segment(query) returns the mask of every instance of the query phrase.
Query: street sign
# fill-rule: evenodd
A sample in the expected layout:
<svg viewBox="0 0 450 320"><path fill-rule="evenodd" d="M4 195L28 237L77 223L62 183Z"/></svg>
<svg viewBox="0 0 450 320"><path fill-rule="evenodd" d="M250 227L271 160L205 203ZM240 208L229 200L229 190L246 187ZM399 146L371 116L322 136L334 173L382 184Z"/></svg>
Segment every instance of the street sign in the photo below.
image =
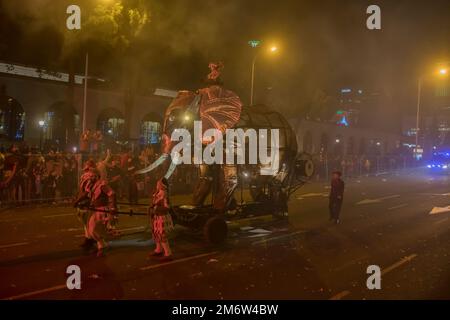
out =
<svg viewBox="0 0 450 320"><path fill-rule="evenodd" d="M261 44L261 41L259 40L252 40L248 41L248 43L251 47L255 48Z"/></svg>

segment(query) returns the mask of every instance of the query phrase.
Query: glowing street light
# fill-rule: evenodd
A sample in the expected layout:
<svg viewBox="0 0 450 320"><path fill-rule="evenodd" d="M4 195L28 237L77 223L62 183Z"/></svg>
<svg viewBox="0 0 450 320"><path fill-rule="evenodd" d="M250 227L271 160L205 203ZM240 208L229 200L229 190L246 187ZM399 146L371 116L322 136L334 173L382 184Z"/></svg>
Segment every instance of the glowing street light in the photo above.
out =
<svg viewBox="0 0 450 320"><path fill-rule="evenodd" d="M39 119L38 124L40 128L40 141L39 143L40 147L41 152L42 150L42 145L44 130L45 125L45 121L44 120L40 120Z"/></svg>
<svg viewBox="0 0 450 320"><path fill-rule="evenodd" d="M256 59L257 59L259 52L255 54L252 62L251 81L250 103L250 105L253 105L254 91L254 85L255 67ZM278 47L276 46L271 46L268 51L268 52L272 54L278 51ZM250 44L250 42L248 43L254 48L255 48L261 43L259 42L258 41L258 45L254 46Z"/></svg>
<svg viewBox="0 0 450 320"><path fill-rule="evenodd" d="M253 48L254 48L258 47L261 43L261 41L259 40L251 40L247 42L249 43L248 44Z"/></svg>
<svg viewBox="0 0 450 320"><path fill-rule="evenodd" d="M448 69L444 68L442 68L439 70L439 74L442 75L446 75L448 73Z"/></svg>

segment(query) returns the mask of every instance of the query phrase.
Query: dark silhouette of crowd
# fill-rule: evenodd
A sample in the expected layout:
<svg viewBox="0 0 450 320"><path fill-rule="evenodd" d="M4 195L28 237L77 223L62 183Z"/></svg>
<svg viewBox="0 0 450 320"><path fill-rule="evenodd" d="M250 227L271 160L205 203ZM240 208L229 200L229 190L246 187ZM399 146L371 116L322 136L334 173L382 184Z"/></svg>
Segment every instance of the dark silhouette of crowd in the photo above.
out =
<svg viewBox="0 0 450 320"><path fill-rule="evenodd" d="M78 186L78 180L82 172L83 166L88 160L94 162L103 179L107 180L118 196L119 200L133 204L137 204L140 198L148 199L154 191L157 178L163 175L164 168L158 168L150 173L142 175L135 175L136 171L149 165L159 156L155 150L160 150L157 146L146 146L135 152L125 148L120 152L112 153L108 148L105 152L87 153L75 153L52 151L42 152L37 148L32 148L22 145L13 144L8 149L0 148L0 200L2 206L14 206L37 203L55 204L70 203L76 195ZM173 176L177 183L180 190L186 190L186 184L194 184L193 174L188 170L177 170Z"/></svg>
<svg viewBox="0 0 450 320"><path fill-rule="evenodd" d="M53 203L58 199L69 199L75 192L77 185L78 166L77 155L69 153L65 153L50 151L46 153L42 153L36 148L30 148L26 146L20 146L13 144L6 150L0 149L0 188L2 205L9 204L19 205L35 201Z"/></svg>

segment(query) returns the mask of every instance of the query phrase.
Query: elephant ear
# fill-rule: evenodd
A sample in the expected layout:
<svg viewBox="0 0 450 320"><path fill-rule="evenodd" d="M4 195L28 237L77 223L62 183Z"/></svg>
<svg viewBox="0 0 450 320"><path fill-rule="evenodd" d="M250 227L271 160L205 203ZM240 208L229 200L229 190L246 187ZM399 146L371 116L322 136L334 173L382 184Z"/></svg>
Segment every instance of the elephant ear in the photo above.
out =
<svg viewBox="0 0 450 320"><path fill-rule="evenodd" d="M182 112L187 109L194 99L195 97L195 93L191 91L187 91L183 90L185 91L179 91L177 97L174 98L171 103L167 108L165 112L164 121L163 132L168 133L171 131L169 127L170 126L169 121L170 116L175 114L178 112Z"/></svg>
<svg viewBox="0 0 450 320"><path fill-rule="evenodd" d="M202 97L201 99L199 111L202 122L202 128L203 132L209 129L215 128L224 133L226 129L233 128L240 118L242 107L242 103L239 97L233 92L216 85L215 85L198 90Z"/></svg>

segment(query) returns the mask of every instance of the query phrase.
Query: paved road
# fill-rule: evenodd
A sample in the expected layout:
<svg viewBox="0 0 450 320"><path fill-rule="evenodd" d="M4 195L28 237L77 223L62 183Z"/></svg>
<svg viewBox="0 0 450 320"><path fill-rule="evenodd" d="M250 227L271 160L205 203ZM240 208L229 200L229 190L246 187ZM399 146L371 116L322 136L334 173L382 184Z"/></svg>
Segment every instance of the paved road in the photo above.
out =
<svg viewBox="0 0 450 320"><path fill-rule="evenodd" d="M275 221L268 217L246 220L230 225L230 235L226 244L220 247L212 247L204 244L198 236L181 227L177 228L172 241L176 259L172 263L162 264L157 260L146 258L152 244L145 217L122 217L119 226L123 233L122 237L111 241L112 249L102 258L82 254L78 248L82 232L71 208L59 207L22 208L0 212L0 298L27 299L91 299L307 299L450 299L450 213L428 214L433 207L450 205L450 178L445 176L432 176L421 170L347 180L341 224L336 226L328 222L327 205L328 186L323 183L311 183L298 191L291 199L289 220L285 222ZM67 265L78 264L82 271L82 289L70 291L65 286ZM382 270L381 290L368 290L366 285L368 265L378 265Z"/></svg>

